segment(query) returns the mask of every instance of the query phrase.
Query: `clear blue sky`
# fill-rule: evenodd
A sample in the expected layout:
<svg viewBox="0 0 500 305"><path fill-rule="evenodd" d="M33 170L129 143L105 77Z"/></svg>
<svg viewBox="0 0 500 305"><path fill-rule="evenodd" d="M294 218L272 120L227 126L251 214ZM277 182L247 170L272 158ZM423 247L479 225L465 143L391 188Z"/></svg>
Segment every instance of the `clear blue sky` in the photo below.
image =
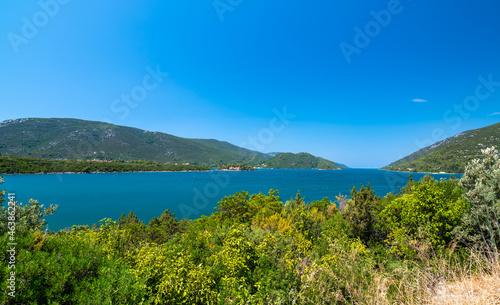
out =
<svg viewBox="0 0 500 305"><path fill-rule="evenodd" d="M488 0L470 1L461 0L341 1L264 1L260 0L148 1L41 0L45 8L36 1L4 0L0 5L0 81L1 103L0 120L29 117L63 117L103 121L191 138L213 138L267 152L306 152L354 167L380 167L418 150L422 146L466 130L500 122L500 86L496 84L477 88L482 83L479 78L500 82L500 2ZM276 119L276 110L283 112L284 107L291 117L286 124ZM147 67L169 74L150 78ZM138 101L122 99L122 95L132 95ZM254 137L257 143L249 144L248 137Z"/></svg>

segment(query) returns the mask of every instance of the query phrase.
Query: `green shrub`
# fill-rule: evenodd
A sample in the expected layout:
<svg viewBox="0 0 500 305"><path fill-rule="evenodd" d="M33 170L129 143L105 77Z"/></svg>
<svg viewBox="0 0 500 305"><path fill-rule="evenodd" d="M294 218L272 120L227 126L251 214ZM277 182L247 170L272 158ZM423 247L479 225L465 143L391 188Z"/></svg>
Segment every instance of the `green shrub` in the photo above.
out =
<svg viewBox="0 0 500 305"><path fill-rule="evenodd" d="M462 198L464 192L457 180L436 181L429 175L411 186L411 193L407 193L387 204L381 214L389 231L387 242L392 246L393 253L409 257L414 257L431 254L440 249L453 239L451 232L458 224L468 206Z"/></svg>
<svg viewBox="0 0 500 305"><path fill-rule="evenodd" d="M86 232L46 235L37 230L30 233L26 232L16 235L17 262L15 270L17 291L15 299L2 296L4 300L18 304L126 304L139 303L142 299L142 291L141 284L123 261L114 256L107 255L97 243L92 232ZM0 240L2 253L7 253L3 246L7 244L7 233ZM2 282L4 282L6 274L1 274ZM6 264L4 256L2 264Z"/></svg>
<svg viewBox="0 0 500 305"><path fill-rule="evenodd" d="M461 221L461 225L455 230L455 234L463 241L465 245L485 251L498 253L500 245L500 157L498 152L494 147L482 150L483 155L483 159L476 159L467 165L466 170L460 182L466 192L465 197L466 201L470 204L470 208Z"/></svg>
<svg viewBox="0 0 500 305"><path fill-rule="evenodd" d="M376 218L379 211L378 200L379 200L368 183L367 187L363 187L358 191L356 187L353 188L351 192L351 199L349 200L345 209L345 219L350 225L354 236L359 238L366 243L375 236L375 228Z"/></svg>

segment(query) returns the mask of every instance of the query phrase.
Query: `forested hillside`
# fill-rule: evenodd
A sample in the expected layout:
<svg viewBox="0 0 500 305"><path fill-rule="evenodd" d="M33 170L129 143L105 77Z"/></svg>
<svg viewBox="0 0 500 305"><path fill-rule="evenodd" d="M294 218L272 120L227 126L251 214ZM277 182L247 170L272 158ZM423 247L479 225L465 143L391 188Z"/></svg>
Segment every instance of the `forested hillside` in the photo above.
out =
<svg viewBox="0 0 500 305"><path fill-rule="evenodd" d="M266 154L242 148L225 142L213 140L187 139L159 132L152 132L135 128L114 125L102 122L88 121L73 119L46 119L30 118L4 121L0 123L0 152L4 155L10 155L41 158L60 159L83 159L115 160L122 159L126 161L137 160L144 160L160 162L187 163L202 165L220 165L230 163L262 162L268 158Z"/></svg>
<svg viewBox="0 0 500 305"><path fill-rule="evenodd" d="M300 153L296 154L290 153L280 153L275 156L264 162L268 168L285 169L338 169L345 168L345 166L341 166L331 161L322 158L316 157L310 154L306 153Z"/></svg>
<svg viewBox="0 0 500 305"><path fill-rule="evenodd" d="M481 150L487 147L500 147L500 123L481 128L467 131L441 141L420 150L385 167L383 169L402 171L427 172L436 172L463 173L465 169L465 165L473 159L481 156Z"/></svg>

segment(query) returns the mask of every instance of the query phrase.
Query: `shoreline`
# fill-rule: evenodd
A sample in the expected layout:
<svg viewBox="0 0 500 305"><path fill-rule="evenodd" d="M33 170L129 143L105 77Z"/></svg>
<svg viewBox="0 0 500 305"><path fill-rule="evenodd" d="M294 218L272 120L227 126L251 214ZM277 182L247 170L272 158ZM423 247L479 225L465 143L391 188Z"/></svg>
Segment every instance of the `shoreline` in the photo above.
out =
<svg viewBox="0 0 500 305"><path fill-rule="evenodd" d="M72 174L100 174L121 173L159 173L180 172L208 172L212 170L180 170L178 171L120 171L108 172L104 171L104 172L99 171L91 172L51 172L43 173L45 172L33 173L0 173L0 176L7 175L46 175L44 174L51 175Z"/></svg>
<svg viewBox="0 0 500 305"><path fill-rule="evenodd" d="M437 173L431 172L425 172L407 171L401 171L385 169L380 168L379 170L389 171L392 172L409 173L427 174L438 175L462 175L465 173L453 173L441 172Z"/></svg>
<svg viewBox="0 0 500 305"><path fill-rule="evenodd" d="M165 173L188 172L209 172L213 171L230 172L251 172L253 171L235 170L214 170L210 169L208 170L194 170L162 171L119 171L109 172L105 171L101 172L102 171L86 172L54 172L22 173L0 173L0 176L17 175L53 175L76 174L99 174L122 173ZM288 168L284 169L280 168L261 168L254 171L263 170L318 170L327 171L344 170L342 169L317 169L313 168L307 169L296 169Z"/></svg>

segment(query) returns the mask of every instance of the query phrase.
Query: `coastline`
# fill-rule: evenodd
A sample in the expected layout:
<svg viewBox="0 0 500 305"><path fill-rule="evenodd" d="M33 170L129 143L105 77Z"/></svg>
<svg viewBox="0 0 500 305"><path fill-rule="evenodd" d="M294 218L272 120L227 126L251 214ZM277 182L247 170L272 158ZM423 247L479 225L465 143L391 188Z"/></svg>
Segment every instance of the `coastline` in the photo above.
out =
<svg viewBox="0 0 500 305"><path fill-rule="evenodd" d="M180 172L208 172L212 170L180 170L178 171L105 171L83 172L50 172L44 173L46 172L32 173L0 173L0 176L15 175L46 175L44 174L51 175L72 174L98 174L119 173L159 173Z"/></svg>
<svg viewBox="0 0 500 305"><path fill-rule="evenodd" d="M463 173L457 173L439 172L440 173L432 172L427 172L409 171L401 171L385 169L379 168L379 170L389 171L392 172L409 173L427 174L440 175L438 174L447 175L463 175Z"/></svg>
<svg viewBox="0 0 500 305"><path fill-rule="evenodd" d="M214 169L216 170L209 169L207 170L184 170L172 171L174 170L166 171L104 171L82 172L49 172L27 173L0 173L0 176L17 175L54 175L75 174L97 174L120 173L165 173L188 172L209 172L213 171L230 172L250 172L252 171L238 170L222 170ZM313 170L330 171L343 170L342 168L336 169L320 169L312 168L304 169L282 168L260 168L254 171L261 170Z"/></svg>

